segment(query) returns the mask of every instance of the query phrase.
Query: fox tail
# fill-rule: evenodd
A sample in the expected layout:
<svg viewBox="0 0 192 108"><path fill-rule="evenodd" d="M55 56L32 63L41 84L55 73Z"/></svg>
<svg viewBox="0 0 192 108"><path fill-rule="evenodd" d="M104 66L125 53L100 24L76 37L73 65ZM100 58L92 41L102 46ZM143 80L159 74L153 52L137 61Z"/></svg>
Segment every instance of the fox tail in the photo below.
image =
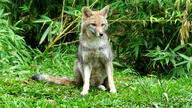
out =
<svg viewBox="0 0 192 108"><path fill-rule="evenodd" d="M38 81L42 81L54 84L58 85L62 85L69 86L71 84L75 84L75 83L74 79L66 77L51 76L44 74L37 74L39 75L35 75L31 77L30 78L30 79Z"/></svg>

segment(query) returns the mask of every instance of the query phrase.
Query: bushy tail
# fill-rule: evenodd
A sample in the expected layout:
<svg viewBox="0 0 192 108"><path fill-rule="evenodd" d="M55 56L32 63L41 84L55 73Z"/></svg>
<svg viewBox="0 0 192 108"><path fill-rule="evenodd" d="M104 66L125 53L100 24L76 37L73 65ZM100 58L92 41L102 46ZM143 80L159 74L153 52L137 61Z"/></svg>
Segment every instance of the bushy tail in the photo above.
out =
<svg viewBox="0 0 192 108"><path fill-rule="evenodd" d="M74 79L66 77L63 77L51 76L44 74L39 74L41 75L37 74L39 75L35 75L31 77L30 78L30 79L38 81L42 81L52 83L58 85L64 85L69 86L71 84L75 84L75 83Z"/></svg>

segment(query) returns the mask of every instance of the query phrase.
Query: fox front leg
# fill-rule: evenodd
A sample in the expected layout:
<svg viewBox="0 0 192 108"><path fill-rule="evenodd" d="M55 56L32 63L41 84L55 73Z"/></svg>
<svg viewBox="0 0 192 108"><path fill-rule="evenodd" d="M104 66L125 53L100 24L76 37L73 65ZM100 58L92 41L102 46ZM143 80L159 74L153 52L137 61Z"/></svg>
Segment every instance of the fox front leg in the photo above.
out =
<svg viewBox="0 0 192 108"><path fill-rule="evenodd" d="M114 84L113 73L113 65L111 60L110 62L106 63L106 67L105 65L107 74L108 77L108 81L111 94L112 93L116 93L117 92Z"/></svg>
<svg viewBox="0 0 192 108"><path fill-rule="evenodd" d="M81 93L81 95L85 95L88 94L89 87L90 85L90 81L91 69L88 65L84 65L83 70L83 74L82 75L84 83L83 85L83 89Z"/></svg>

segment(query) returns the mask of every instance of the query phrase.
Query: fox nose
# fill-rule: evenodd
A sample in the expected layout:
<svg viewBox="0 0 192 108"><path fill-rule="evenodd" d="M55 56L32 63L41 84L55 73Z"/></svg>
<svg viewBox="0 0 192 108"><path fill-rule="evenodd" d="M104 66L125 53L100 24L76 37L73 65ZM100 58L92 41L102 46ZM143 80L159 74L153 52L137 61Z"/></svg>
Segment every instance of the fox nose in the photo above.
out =
<svg viewBox="0 0 192 108"><path fill-rule="evenodd" d="M99 36L103 36L103 33L99 33Z"/></svg>

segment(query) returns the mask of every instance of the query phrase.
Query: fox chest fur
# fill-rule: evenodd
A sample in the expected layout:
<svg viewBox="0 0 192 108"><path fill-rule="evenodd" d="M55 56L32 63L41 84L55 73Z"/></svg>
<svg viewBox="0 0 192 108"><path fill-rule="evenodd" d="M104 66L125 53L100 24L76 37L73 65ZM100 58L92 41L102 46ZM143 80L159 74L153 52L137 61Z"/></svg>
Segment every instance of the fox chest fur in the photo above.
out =
<svg viewBox="0 0 192 108"><path fill-rule="evenodd" d="M84 63L91 63L91 61L92 61L97 64L100 64L97 62L101 62L104 63L110 60L111 58L112 60L112 53L111 49L107 40L103 37L104 38L99 38L87 40L82 42L80 42L79 51L81 52L80 55L80 56Z"/></svg>
<svg viewBox="0 0 192 108"><path fill-rule="evenodd" d="M91 85L95 86L103 84L105 79L107 78L107 76L105 64L111 60L112 60L112 51L110 46L106 37L99 37L101 38L89 39L81 41L80 39L80 46L79 46L77 55L78 61L80 65L80 68L83 69L83 65L87 64L89 65L91 69L90 84ZM82 71L83 73L83 70Z"/></svg>

